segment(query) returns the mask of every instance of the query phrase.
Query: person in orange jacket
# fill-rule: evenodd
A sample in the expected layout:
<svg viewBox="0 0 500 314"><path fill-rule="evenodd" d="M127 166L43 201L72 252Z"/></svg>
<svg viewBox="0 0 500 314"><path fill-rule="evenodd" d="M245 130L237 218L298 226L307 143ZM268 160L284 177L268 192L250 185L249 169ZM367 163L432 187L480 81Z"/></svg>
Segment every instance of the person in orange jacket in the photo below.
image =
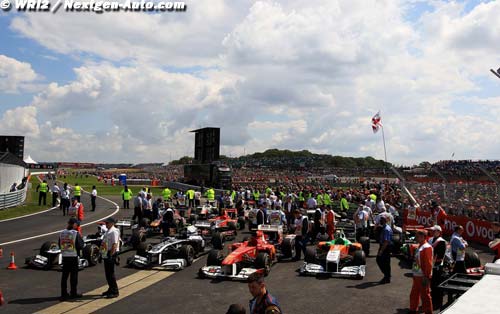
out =
<svg viewBox="0 0 500 314"><path fill-rule="evenodd" d="M335 229L335 214L333 210L330 206L326 206L328 207L328 211L326 215L326 221L327 233L329 237L330 241L334 239Z"/></svg>
<svg viewBox="0 0 500 314"><path fill-rule="evenodd" d="M419 246L415 253L414 261L412 270L413 276L413 283L410 295L410 313L418 313L418 308L420 300L422 301L422 307L425 314L433 314L433 309L430 288L431 284L433 263L433 247L427 242L426 237L427 232L424 230L418 230L416 236L416 240Z"/></svg>
<svg viewBox="0 0 500 314"><path fill-rule="evenodd" d="M68 217L72 217L77 219L77 227L74 229L77 230L80 234L82 233L81 228L81 224L84 218L84 207L82 203L78 202L77 198L76 197L72 197L72 203L70 207L68 209Z"/></svg>
<svg viewBox="0 0 500 314"><path fill-rule="evenodd" d="M432 213L432 218L434 222L434 225L438 225L442 228L444 228L445 222L445 221L448 217L447 213L444 210L437 202L438 201L433 200L431 203Z"/></svg>

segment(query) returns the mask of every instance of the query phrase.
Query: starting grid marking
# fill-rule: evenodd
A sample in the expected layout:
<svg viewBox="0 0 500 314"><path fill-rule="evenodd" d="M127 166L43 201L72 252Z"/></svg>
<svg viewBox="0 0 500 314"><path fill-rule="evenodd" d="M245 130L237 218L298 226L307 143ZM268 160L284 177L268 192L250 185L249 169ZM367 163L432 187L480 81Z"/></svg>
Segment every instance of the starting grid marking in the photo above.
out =
<svg viewBox="0 0 500 314"><path fill-rule="evenodd" d="M78 314L93 313L105 307L121 300L150 286L175 274L175 272L169 271L154 271L142 270L117 281L120 292L119 297L112 299L101 298L101 294L107 290L107 285L98 288L84 294L82 299L71 302L62 302L35 313L42 314L54 314L73 313Z"/></svg>

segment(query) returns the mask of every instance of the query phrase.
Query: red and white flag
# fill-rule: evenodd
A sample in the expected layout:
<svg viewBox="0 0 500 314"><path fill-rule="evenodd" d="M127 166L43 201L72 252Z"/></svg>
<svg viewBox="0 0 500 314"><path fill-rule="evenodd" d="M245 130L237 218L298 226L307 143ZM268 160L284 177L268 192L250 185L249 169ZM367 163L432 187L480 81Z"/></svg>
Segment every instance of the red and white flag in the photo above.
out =
<svg viewBox="0 0 500 314"><path fill-rule="evenodd" d="M379 110L372 118L372 128L374 133L377 133L380 128L383 127L381 120L380 112Z"/></svg>

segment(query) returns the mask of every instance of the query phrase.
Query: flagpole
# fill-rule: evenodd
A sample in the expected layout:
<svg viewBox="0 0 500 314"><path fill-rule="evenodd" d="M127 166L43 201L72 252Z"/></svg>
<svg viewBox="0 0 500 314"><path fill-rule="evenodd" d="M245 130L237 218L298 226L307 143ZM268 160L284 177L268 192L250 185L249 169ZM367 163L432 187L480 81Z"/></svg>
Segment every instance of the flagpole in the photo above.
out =
<svg viewBox="0 0 500 314"><path fill-rule="evenodd" d="M384 169L388 168L387 167L387 161L386 144L385 139L384 128L385 127L381 126L382 131L383 143L384 148L385 164L386 162Z"/></svg>

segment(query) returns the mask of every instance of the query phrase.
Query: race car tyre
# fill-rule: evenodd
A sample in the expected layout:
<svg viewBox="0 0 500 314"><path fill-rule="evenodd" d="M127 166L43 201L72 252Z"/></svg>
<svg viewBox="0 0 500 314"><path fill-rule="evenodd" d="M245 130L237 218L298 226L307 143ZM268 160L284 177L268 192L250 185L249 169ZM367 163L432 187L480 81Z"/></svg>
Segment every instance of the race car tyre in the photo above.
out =
<svg viewBox="0 0 500 314"><path fill-rule="evenodd" d="M257 269L264 269L264 276L266 276L270 273L271 267L271 260L268 253L262 252L258 254L255 261L255 265Z"/></svg>
<svg viewBox="0 0 500 314"><path fill-rule="evenodd" d="M100 254L100 250L98 246L94 244L88 244L86 245L85 245L82 251L83 258L87 260L90 267L91 266L96 266L99 261Z"/></svg>
<svg viewBox="0 0 500 314"><path fill-rule="evenodd" d="M142 218L140 222L140 226L143 227L149 227L150 225L150 220L147 218Z"/></svg>
<svg viewBox="0 0 500 314"><path fill-rule="evenodd" d="M46 257L50 257L51 254L47 253L47 251L49 251L52 249L58 248L58 244L56 242L52 241L48 241L44 243L43 243L40 249L40 255Z"/></svg>
<svg viewBox="0 0 500 314"><path fill-rule="evenodd" d="M477 253L470 249L466 249L464 263L465 261L465 267L468 268L474 268L479 267L481 266L481 262L479 257Z"/></svg>
<svg viewBox="0 0 500 314"><path fill-rule="evenodd" d="M281 248L282 254L284 258L294 258L296 257L295 244L295 239L293 238L285 238L283 241L282 245L281 243Z"/></svg>
<svg viewBox="0 0 500 314"><path fill-rule="evenodd" d="M236 232L237 228L237 224L233 222L228 222L228 229L231 230L235 230Z"/></svg>
<svg viewBox="0 0 500 314"><path fill-rule="evenodd" d="M248 226L248 231L251 232L255 230L256 228L257 230L257 226L251 223L249 223Z"/></svg>
<svg viewBox="0 0 500 314"><path fill-rule="evenodd" d="M365 253L366 256L369 256L370 248L370 238L368 237L363 237L365 236L361 237L360 238L359 242L362 246L362 248Z"/></svg>
<svg viewBox="0 0 500 314"><path fill-rule="evenodd" d="M366 265L366 256L364 251L362 250L358 250L354 253L352 263L353 266L357 266Z"/></svg>
<svg viewBox="0 0 500 314"><path fill-rule="evenodd" d="M133 249L137 249L139 244L139 243L144 242L146 241L146 237L144 234L136 233L134 232L131 237L130 239L130 243Z"/></svg>
<svg viewBox="0 0 500 314"><path fill-rule="evenodd" d="M211 242L212 243L212 247L217 250L222 250L223 248L223 237L219 232L215 232L212 237Z"/></svg>
<svg viewBox="0 0 500 314"><path fill-rule="evenodd" d="M401 234L395 233L394 233L392 237L392 241L393 245L392 244L393 252L394 253L400 253L403 242L402 244Z"/></svg>
<svg viewBox="0 0 500 314"><path fill-rule="evenodd" d="M143 257L147 257L147 251L152 247L145 242L140 242L137 247L136 252L136 254Z"/></svg>
<svg viewBox="0 0 500 314"><path fill-rule="evenodd" d="M52 249L56 249L58 248L58 244L56 242L52 241L48 241L43 243L40 249L40 255L45 257L49 260L45 268L46 270L50 269L55 262L58 257L56 254L50 254L46 252Z"/></svg>
<svg viewBox="0 0 500 314"><path fill-rule="evenodd" d="M203 279L205 278L205 275L202 268L201 267L198 271L198 278Z"/></svg>
<svg viewBox="0 0 500 314"><path fill-rule="evenodd" d="M195 254L194 248L191 245L187 244L188 245L183 245L180 249L179 254L180 258L182 258L186 260L187 267L188 266L192 265L192 264L194 260Z"/></svg>
<svg viewBox="0 0 500 314"><path fill-rule="evenodd" d="M207 258L207 266L220 266L222 262L223 258L222 251L216 249L209 251Z"/></svg>
<svg viewBox="0 0 500 314"><path fill-rule="evenodd" d="M307 263L316 263L317 261L317 255L316 248L314 247L308 247L307 246L306 251L304 258L304 261Z"/></svg>
<svg viewBox="0 0 500 314"><path fill-rule="evenodd" d="M243 230L245 227L245 218L243 217L239 217L238 220L238 230Z"/></svg>

